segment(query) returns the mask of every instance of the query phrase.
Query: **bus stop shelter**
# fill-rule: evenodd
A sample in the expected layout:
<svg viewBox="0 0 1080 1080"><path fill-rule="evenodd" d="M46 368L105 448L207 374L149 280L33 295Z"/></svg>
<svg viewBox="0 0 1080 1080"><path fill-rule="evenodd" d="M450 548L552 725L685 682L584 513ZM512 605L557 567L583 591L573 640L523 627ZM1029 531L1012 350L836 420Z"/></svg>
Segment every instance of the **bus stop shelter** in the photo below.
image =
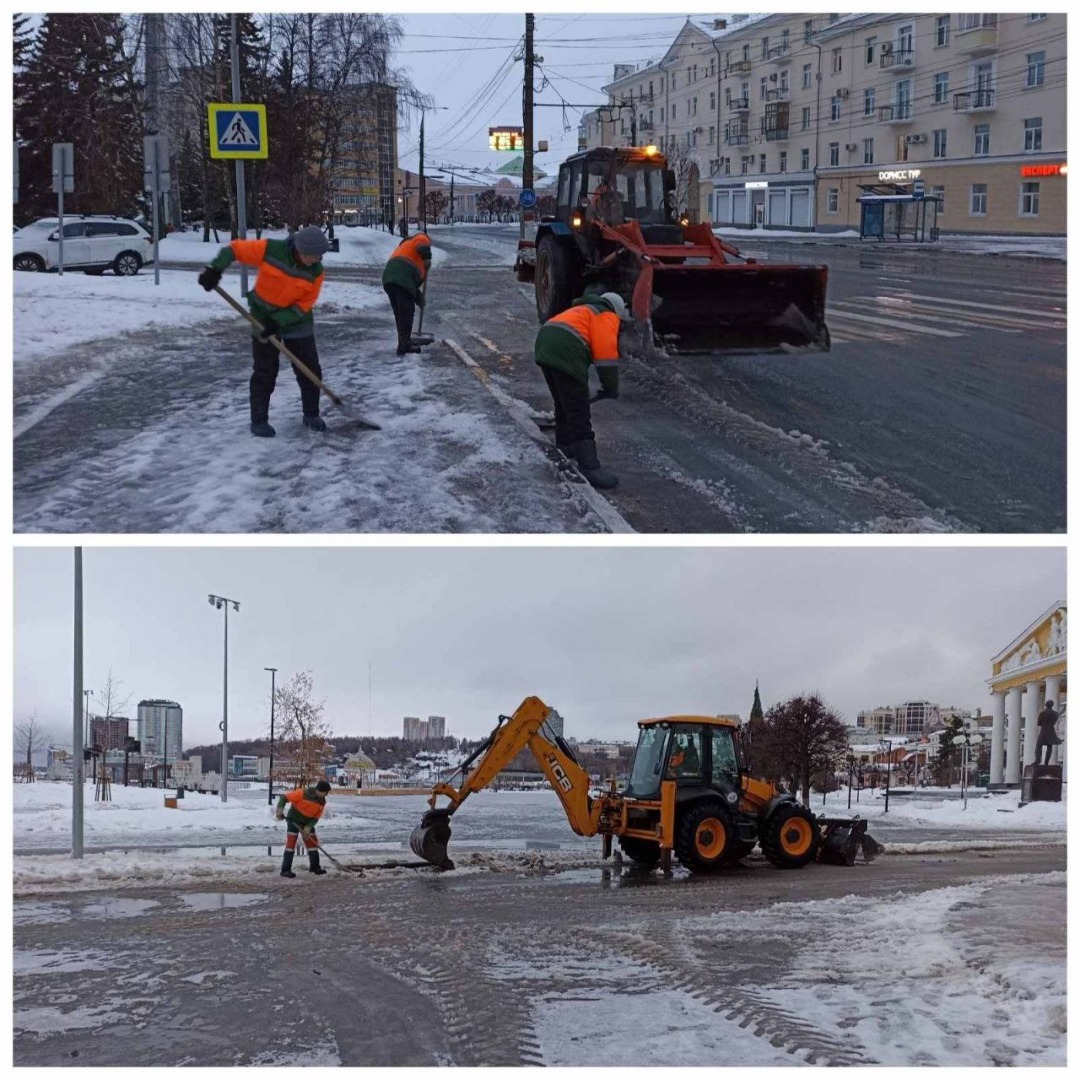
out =
<svg viewBox="0 0 1080 1080"><path fill-rule="evenodd" d="M860 239L897 240L910 240L915 242L936 241L939 235L936 222L940 197L931 195L915 194L909 188L899 185L859 185L863 193L857 200L861 206Z"/></svg>

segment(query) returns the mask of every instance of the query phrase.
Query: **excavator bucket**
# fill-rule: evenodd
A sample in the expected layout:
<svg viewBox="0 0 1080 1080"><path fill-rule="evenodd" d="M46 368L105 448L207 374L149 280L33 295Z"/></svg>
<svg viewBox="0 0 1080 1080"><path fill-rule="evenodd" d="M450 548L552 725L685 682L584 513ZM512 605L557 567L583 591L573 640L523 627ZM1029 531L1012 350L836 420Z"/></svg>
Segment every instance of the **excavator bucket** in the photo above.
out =
<svg viewBox="0 0 1080 1080"><path fill-rule="evenodd" d="M859 818L851 819L818 819L822 829L822 843L819 855L819 860L826 863L849 866L855 865L856 857L861 849L864 862L869 863L884 850L881 844L866 833L867 821Z"/></svg>
<svg viewBox="0 0 1080 1080"><path fill-rule="evenodd" d="M419 826L413 830L410 839L410 847L414 854L440 869L453 871L455 864L448 858L447 847L451 836L450 811L446 809L432 809L425 814Z"/></svg>
<svg viewBox="0 0 1080 1080"><path fill-rule="evenodd" d="M729 263L721 267L686 265L660 265L652 273L652 300L649 304L654 332L664 346L678 353L720 353L802 351L812 352L829 350L829 336L825 321L827 268L817 266L742 264Z"/></svg>

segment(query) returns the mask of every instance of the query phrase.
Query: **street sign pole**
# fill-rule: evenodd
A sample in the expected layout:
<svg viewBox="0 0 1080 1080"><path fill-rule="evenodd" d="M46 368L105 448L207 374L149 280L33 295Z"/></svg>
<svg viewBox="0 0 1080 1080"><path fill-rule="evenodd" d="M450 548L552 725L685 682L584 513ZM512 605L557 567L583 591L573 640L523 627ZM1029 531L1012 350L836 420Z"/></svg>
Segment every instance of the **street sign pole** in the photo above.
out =
<svg viewBox="0 0 1080 1080"><path fill-rule="evenodd" d="M53 190L58 196L58 274L63 275L63 232L64 228L63 213L63 197L65 192L73 192L73 143L53 143L52 148L52 168Z"/></svg>
<svg viewBox="0 0 1080 1080"><path fill-rule="evenodd" d="M237 202L237 220L238 236L241 240L246 238L246 223L247 219L245 181L245 164L243 159L237 159L235 163ZM237 18L234 13L231 17L231 68L232 92L234 101L241 102L240 72ZM248 292L247 267L241 264L241 295L246 296Z"/></svg>
<svg viewBox="0 0 1080 1080"><path fill-rule="evenodd" d="M154 259L154 274L155 286L160 284L160 275L159 245L161 230L161 204L162 196L169 193L171 188L171 179L169 173L169 150L167 136L157 134L144 136L144 189L151 192Z"/></svg>
<svg viewBox="0 0 1080 1080"><path fill-rule="evenodd" d="M160 280L159 245L160 231L160 201L159 178L160 165L159 154L159 144L156 139L152 141L151 152L152 178L153 217L154 280L155 286L159 286Z"/></svg>

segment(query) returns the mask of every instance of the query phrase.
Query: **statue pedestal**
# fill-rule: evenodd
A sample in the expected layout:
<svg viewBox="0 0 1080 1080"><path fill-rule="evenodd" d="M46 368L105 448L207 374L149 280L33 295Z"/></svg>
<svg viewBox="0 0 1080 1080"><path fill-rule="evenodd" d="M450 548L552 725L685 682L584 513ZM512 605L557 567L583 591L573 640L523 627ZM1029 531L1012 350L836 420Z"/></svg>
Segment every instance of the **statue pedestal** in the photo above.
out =
<svg viewBox="0 0 1080 1080"><path fill-rule="evenodd" d="M1021 785L1021 806L1033 801L1051 801L1060 802L1062 794L1062 765L1044 765L1032 764L1024 767Z"/></svg>

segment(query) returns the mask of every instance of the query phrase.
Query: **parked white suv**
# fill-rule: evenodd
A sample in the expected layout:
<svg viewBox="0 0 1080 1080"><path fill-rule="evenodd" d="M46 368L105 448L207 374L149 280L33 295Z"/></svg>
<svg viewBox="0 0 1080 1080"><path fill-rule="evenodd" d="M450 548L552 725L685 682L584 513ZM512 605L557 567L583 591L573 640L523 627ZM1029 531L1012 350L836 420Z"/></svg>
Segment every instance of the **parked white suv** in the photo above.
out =
<svg viewBox="0 0 1080 1080"><path fill-rule="evenodd" d="M64 268L98 276L111 268L118 276L134 275L152 255L152 238L142 227L132 220L109 216L64 216ZM51 271L57 269L59 258L58 218L44 218L27 225L14 234L14 269L26 271Z"/></svg>

